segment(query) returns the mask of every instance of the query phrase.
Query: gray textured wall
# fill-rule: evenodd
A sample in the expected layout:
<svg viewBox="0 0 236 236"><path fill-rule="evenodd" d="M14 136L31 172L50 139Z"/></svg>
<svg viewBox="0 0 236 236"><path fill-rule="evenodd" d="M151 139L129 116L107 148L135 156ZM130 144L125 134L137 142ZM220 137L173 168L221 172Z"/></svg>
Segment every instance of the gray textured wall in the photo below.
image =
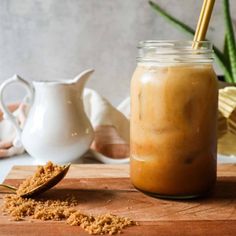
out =
<svg viewBox="0 0 236 236"><path fill-rule="evenodd" d="M135 66L136 48L138 41L145 39L187 39L184 35L175 29L154 13L145 0L32 0L0 0L0 82L17 72L28 80L43 79L71 78L83 69L92 67L96 69L93 79L88 83L88 87L94 88L112 101L113 104L117 104L129 94L129 85L131 76ZM194 0L156 0L161 5L180 18L195 27L202 2ZM208 35L218 46L222 47L224 27L221 5L221 0L217 0ZM10 90L6 98L13 100L19 99L21 92L19 88ZM231 1L232 12L236 12L236 1Z"/></svg>

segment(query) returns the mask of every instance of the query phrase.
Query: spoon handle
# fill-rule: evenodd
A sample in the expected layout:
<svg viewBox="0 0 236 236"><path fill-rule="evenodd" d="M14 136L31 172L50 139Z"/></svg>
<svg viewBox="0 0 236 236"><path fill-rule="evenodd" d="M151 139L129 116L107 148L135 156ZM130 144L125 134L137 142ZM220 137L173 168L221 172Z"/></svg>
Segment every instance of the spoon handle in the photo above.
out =
<svg viewBox="0 0 236 236"><path fill-rule="evenodd" d="M15 187L10 185L4 184L0 184L0 187L3 187L9 189L13 191L16 191L18 189Z"/></svg>

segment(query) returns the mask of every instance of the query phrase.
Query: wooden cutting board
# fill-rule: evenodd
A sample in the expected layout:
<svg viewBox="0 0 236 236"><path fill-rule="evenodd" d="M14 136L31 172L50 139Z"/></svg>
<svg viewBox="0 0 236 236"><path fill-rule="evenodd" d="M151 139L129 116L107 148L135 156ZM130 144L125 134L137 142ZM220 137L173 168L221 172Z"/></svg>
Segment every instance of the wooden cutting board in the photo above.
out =
<svg viewBox="0 0 236 236"><path fill-rule="evenodd" d="M87 165L73 165L65 179L53 189L44 194L45 197L60 196L72 193L78 197L80 202L78 209L87 213L100 214L110 212L117 215L126 216L134 220L139 222L140 226L135 226L124 229L123 235L155 235L159 236L166 235L178 235L182 236L187 235L212 235L210 236L236 235L236 164L226 164L218 166L218 180L214 194L210 197L204 199L177 201L156 199L145 195L135 189L131 184L129 178L129 169L127 165L109 165L95 164ZM0 236L19 235L42 235L46 236L63 235L67 236L74 235L89 235L78 226L71 226L67 225L63 222L23 221L19 222L9 221L9 217L3 216L0 212ZM25 178L34 172L35 167L29 166L15 166L6 178L5 183L11 184L16 186ZM0 192L0 205L2 205L3 197L5 193Z"/></svg>

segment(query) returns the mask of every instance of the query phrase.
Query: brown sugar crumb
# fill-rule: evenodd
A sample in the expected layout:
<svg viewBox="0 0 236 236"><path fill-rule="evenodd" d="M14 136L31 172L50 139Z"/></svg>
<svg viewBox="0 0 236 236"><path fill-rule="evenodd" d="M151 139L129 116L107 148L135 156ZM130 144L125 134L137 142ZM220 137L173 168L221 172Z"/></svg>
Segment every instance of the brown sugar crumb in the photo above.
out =
<svg viewBox="0 0 236 236"><path fill-rule="evenodd" d="M16 190L17 195L21 195L26 193L43 184L53 177L60 173L64 168L63 166L56 165L51 162L49 162L44 166L38 166L38 167L34 175L26 179L19 187L17 191Z"/></svg>
<svg viewBox="0 0 236 236"><path fill-rule="evenodd" d="M112 235L117 233L121 233L121 230L126 227L133 225L135 225L135 222L125 217L121 217L114 215L110 214L106 214L97 216L90 216L83 214L78 211L72 214L71 214L69 218L67 219L67 223L71 225L78 225L88 232L90 234L100 234L98 235L108 234Z"/></svg>
<svg viewBox="0 0 236 236"><path fill-rule="evenodd" d="M3 212L7 213L13 220L18 221L22 220L26 217L30 217L34 219L49 220L54 220L58 221L67 219L70 215L76 211L73 207L79 204L72 196L71 199L61 200L39 200L27 198L23 198L17 195L7 195L4 199Z"/></svg>
<svg viewBox="0 0 236 236"><path fill-rule="evenodd" d="M30 217L30 222L33 219L39 219L44 221L51 220L58 221L62 221L66 220L67 224L74 226L79 226L90 234L100 234L98 235L107 234L113 235L111 234L121 233L122 229L128 226L136 225L135 222L125 217L121 217L114 215L110 214L106 214L97 216L92 216L81 213L74 208L74 207L78 205L78 201L72 196L68 197L64 200L47 200L39 199L23 198L17 195L7 195L4 199L3 212L4 213L11 216L11 220L18 221L24 220L26 217Z"/></svg>

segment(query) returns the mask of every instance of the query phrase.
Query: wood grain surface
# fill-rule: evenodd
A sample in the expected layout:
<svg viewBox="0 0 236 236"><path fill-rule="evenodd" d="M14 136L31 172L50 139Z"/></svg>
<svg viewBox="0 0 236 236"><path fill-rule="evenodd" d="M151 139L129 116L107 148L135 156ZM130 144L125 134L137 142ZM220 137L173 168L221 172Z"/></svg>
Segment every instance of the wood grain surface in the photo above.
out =
<svg viewBox="0 0 236 236"><path fill-rule="evenodd" d="M178 201L158 199L150 197L136 190L129 181L129 168L125 165L102 165L93 164L91 165L73 165L65 179L59 184L41 196L45 198L61 198L69 193L73 194L78 198L80 203L77 208L84 212L94 214L100 214L110 212L117 215L130 217L132 219L139 222L140 225L124 229L123 235L166 235L170 236L175 235L211 235L215 236L232 235L236 235L236 164L223 164L218 166L218 179L215 191L212 195L206 198L191 200ZM85 235L89 235L77 226L69 226L62 222L44 222L36 220L32 222L28 220L19 222L9 221L9 217L0 214L0 235ZM35 167L29 166L15 166L6 178L5 183L11 184L16 186L25 178L34 172ZM2 201L5 194L4 191L0 193L0 205L2 205Z"/></svg>

